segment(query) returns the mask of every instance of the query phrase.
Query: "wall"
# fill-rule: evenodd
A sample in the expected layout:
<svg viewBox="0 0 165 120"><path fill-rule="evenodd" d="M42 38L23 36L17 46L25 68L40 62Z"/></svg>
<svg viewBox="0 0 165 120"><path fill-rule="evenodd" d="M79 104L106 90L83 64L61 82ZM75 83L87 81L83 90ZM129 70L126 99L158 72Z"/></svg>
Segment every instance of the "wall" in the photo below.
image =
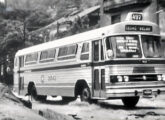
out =
<svg viewBox="0 0 165 120"><path fill-rule="evenodd" d="M111 16L118 14L121 14L121 21L124 21L129 11L130 12L140 11L144 12L148 19L149 20L153 22L158 23L159 21L158 17L157 19L158 15L157 16L156 11L158 11L157 0L152 0L152 3L149 5L145 7L141 6L132 8L129 8L125 7L128 9L120 10L120 6L118 9L118 12L115 11L110 13L103 13L103 3L102 1L101 12L100 10L101 14L101 19L100 26L106 26L111 24Z"/></svg>
<svg viewBox="0 0 165 120"><path fill-rule="evenodd" d="M143 12L144 12L150 21L153 22L158 23L158 15L156 13L158 10L158 5L157 0L152 0L151 6L150 4L147 8L145 8Z"/></svg>

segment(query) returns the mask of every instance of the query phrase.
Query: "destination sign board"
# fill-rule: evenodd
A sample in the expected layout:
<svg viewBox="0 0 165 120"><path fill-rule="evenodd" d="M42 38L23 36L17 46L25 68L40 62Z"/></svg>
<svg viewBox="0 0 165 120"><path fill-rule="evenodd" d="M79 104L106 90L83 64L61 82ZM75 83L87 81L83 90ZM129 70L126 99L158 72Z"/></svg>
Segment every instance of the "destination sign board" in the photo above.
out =
<svg viewBox="0 0 165 120"><path fill-rule="evenodd" d="M152 26L138 25L126 25L125 27L125 31L135 31L148 32L152 32Z"/></svg>

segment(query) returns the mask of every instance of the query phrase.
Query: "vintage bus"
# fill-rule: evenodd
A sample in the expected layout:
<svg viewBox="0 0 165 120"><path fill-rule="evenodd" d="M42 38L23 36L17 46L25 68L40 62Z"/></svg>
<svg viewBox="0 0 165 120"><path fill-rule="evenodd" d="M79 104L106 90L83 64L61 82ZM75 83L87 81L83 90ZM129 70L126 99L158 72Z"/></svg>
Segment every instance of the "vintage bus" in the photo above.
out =
<svg viewBox="0 0 165 120"><path fill-rule="evenodd" d="M34 46L20 50L15 54L14 73L14 89L20 94L25 94L27 93L35 97L39 95L50 95L54 96L58 95L63 97L63 99L73 99L80 95L81 101L88 101L102 99L121 99L124 105L130 107L134 107L138 102L140 97L150 97L165 93L165 57L160 37L160 31L158 25L146 20L147 18L141 13L129 13L125 21L94 30L82 33L68 37Z"/></svg>

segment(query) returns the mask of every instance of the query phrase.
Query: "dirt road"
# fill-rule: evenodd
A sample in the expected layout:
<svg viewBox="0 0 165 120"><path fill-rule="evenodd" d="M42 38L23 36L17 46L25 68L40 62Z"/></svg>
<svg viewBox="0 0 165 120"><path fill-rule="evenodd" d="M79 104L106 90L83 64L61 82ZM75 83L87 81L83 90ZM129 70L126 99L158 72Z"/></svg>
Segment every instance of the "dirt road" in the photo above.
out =
<svg viewBox="0 0 165 120"><path fill-rule="evenodd" d="M55 98L57 100L49 100L43 103L33 101L33 110L37 111L47 109L60 113L73 117L74 119L81 120L165 120L165 96L160 96L154 99L145 99L141 98L136 108L132 109L125 108L120 100L119 100L99 101L99 104L90 104L82 102L78 99L75 101L69 103L65 103Z"/></svg>

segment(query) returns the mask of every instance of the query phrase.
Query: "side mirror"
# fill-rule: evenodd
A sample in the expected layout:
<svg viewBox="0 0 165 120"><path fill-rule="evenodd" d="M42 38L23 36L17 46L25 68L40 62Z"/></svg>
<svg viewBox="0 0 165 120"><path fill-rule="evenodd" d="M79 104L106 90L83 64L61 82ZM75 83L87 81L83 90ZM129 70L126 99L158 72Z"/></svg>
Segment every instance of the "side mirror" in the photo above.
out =
<svg viewBox="0 0 165 120"><path fill-rule="evenodd" d="M108 58L112 58L113 56L114 55L112 50L110 48L108 51L107 49L107 54Z"/></svg>

